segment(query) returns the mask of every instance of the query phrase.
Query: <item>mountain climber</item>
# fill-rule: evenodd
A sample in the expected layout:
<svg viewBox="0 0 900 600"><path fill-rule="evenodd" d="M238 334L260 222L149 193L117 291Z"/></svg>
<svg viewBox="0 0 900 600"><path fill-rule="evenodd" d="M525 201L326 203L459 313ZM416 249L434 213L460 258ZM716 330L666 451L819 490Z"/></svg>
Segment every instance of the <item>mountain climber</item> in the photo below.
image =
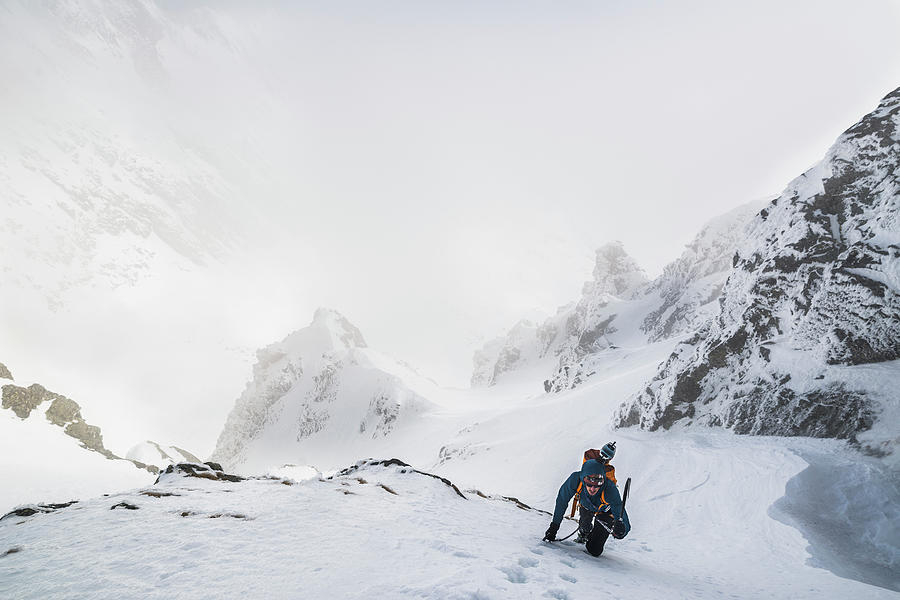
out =
<svg viewBox="0 0 900 600"><path fill-rule="evenodd" d="M623 539L631 529L630 522L617 487L611 479L605 476L607 463L615 453L615 447L608 444L603 447L601 460L593 459L584 462L580 471L573 472L563 483L559 489L552 521L543 539L549 542L555 541L561 523L569 500L579 492L579 526L577 542L586 544L587 551L594 556L600 555L610 534L617 539Z"/></svg>

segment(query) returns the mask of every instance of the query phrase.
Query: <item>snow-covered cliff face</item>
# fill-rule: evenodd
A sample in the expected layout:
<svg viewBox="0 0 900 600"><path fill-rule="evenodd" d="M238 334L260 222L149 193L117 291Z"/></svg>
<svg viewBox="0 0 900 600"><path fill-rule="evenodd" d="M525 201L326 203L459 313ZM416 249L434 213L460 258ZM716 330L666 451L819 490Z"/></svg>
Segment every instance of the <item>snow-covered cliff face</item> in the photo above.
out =
<svg viewBox="0 0 900 600"><path fill-rule="evenodd" d="M326 446L351 444L355 441L378 439L388 436L407 419L427 409L430 404L423 396L409 387L408 381L422 379L407 367L368 349L360 331L338 312L319 308L311 325L259 351L252 379L229 415L213 455L213 460L234 469L249 471L295 462L301 457L309 461L318 442Z"/></svg>
<svg viewBox="0 0 900 600"><path fill-rule="evenodd" d="M742 205L708 222L686 248L680 257L666 266L662 274L644 289L644 294L660 297L661 304L652 310L641 323L641 330L647 334L648 341L652 342L695 331L718 311L718 300L725 282L733 267L733 258L738 246L746 240L748 223L766 206L767 201L757 201Z"/></svg>
<svg viewBox="0 0 900 600"><path fill-rule="evenodd" d="M896 359L900 358L900 108L900 88L884 98L879 107L841 135L822 162L792 182L783 193L756 217L734 259L734 270L724 286L719 313L699 333L675 351L648 386L621 409L617 421L619 426L638 425L649 429L666 428L679 421L729 427L740 433L850 438L872 427L881 410L894 410L882 403L895 393L900 372Z"/></svg>

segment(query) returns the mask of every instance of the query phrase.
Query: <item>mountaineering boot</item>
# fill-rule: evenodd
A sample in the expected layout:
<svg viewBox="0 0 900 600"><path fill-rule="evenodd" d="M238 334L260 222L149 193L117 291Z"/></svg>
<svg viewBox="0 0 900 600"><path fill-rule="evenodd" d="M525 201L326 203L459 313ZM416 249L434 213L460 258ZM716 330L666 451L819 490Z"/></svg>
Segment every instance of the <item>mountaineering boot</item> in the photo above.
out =
<svg viewBox="0 0 900 600"><path fill-rule="evenodd" d="M575 543L583 544L586 543L590 536L590 531L579 530L577 535L575 539Z"/></svg>

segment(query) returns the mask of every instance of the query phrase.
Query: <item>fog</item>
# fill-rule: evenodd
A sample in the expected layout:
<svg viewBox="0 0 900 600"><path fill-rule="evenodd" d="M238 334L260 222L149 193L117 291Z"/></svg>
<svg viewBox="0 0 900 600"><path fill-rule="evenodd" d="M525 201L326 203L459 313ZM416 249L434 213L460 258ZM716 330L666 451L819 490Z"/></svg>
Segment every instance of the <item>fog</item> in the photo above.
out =
<svg viewBox="0 0 900 600"><path fill-rule="evenodd" d="M466 386L474 350L524 317L539 318L576 299L592 270L594 248L618 239L652 277L678 255L706 221L744 202L776 194L821 157L837 136L900 83L900 11L896 2L444 2L95 2L43 3L0 3L0 191L2 241L0 359L20 382L38 382L81 403L88 421L101 426L109 446L119 454L146 438L208 455L234 401L249 379L254 351L309 323L317 306L334 307L360 328L370 346L406 361L444 385Z"/></svg>

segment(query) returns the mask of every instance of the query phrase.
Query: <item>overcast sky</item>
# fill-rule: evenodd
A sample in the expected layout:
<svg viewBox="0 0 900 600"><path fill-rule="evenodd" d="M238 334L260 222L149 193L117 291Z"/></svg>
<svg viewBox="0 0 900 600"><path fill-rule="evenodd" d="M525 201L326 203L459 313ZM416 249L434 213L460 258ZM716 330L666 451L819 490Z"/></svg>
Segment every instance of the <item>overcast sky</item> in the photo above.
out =
<svg viewBox="0 0 900 600"><path fill-rule="evenodd" d="M228 272L161 273L142 297L117 295L102 303L105 319L90 326L91 352L84 352L85 328L99 301L88 296L40 323L6 321L5 354L23 357L20 371L106 409L120 447L131 435L208 451L248 376L251 352L309 323L316 306L336 307L360 328L371 346L394 355L447 385L467 385L473 349L525 316L545 315L576 298L592 271L594 248L618 239L652 277L679 254L706 221L746 201L773 196L820 158L836 138L900 83L900 4L886 1L591 2L158 2L132 32L148 52L117 55L118 41L99 51L97 35L76 40L93 51L93 59L47 46L103 8L103 1L63 4L76 18L48 27L39 12L25 20L11 0L0 4L9 87L0 93L7 124L34 142L28 119L91 120L91 127L111 127L120 143L180 166L186 147L219 166L230 186L259 213L243 244L226 260ZM192 427L172 422L170 411L189 408L205 422ZM220 347L245 358L224 364ZM172 324L179 334L164 333L160 323ZM78 347L66 348L65 337L78 338Z"/></svg>

